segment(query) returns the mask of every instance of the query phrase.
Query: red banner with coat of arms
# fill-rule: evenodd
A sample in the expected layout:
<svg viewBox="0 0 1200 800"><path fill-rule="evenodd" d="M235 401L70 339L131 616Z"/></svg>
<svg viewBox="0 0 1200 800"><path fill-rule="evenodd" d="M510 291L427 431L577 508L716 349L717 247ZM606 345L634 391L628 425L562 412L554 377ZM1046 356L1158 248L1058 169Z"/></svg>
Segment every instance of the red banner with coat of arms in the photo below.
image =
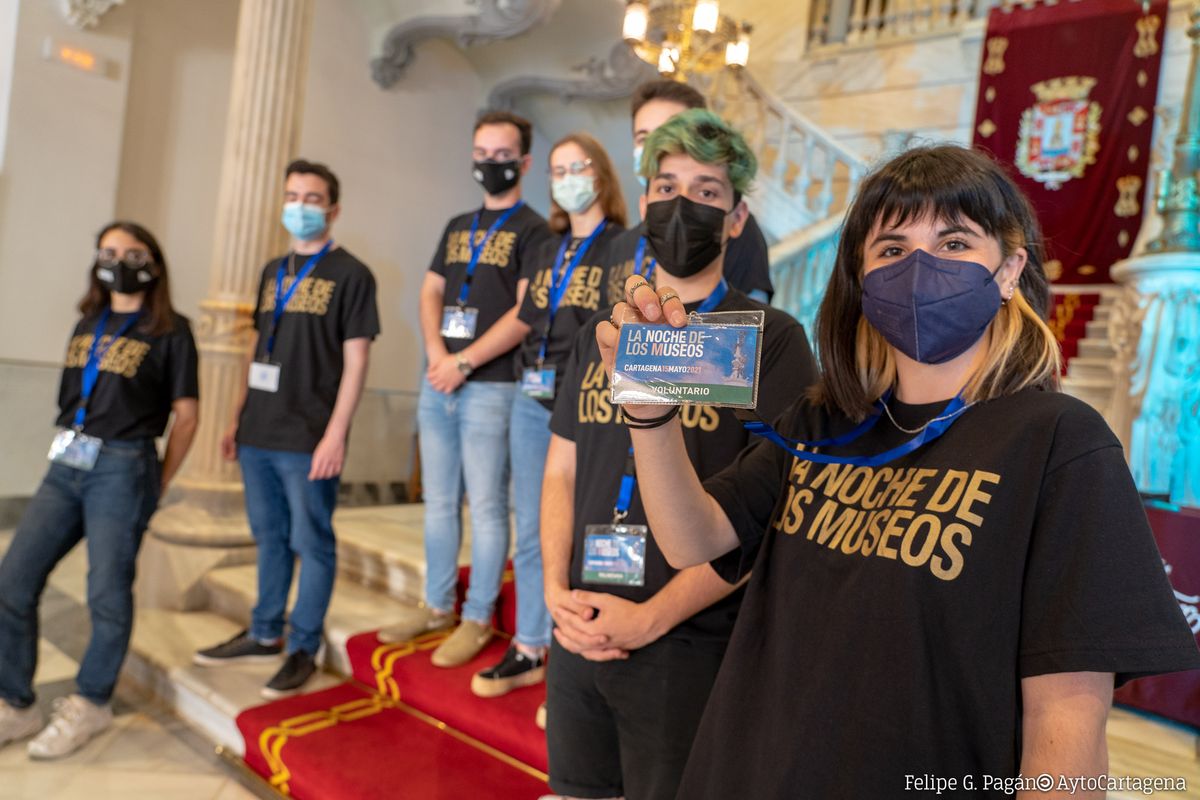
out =
<svg viewBox="0 0 1200 800"><path fill-rule="evenodd" d="M1093 284L1110 282L1109 267L1130 254L1142 221L1167 8L1167 0L1157 0L1146 10L1134 0L1082 0L991 9L984 43L973 142L1009 166L1038 213L1045 237L1048 277L1059 284Z"/></svg>

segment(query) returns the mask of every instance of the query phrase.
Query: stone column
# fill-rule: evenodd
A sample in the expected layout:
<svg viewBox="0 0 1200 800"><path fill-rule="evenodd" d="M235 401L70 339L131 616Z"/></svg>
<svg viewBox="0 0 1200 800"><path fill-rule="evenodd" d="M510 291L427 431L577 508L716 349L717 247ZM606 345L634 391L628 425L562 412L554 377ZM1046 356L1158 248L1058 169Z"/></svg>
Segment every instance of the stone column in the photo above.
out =
<svg viewBox="0 0 1200 800"><path fill-rule="evenodd" d="M286 235L279 222L284 168L296 149L306 75L312 18L312 0L242 0L238 22L231 96L221 173L210 285L196 329L200 361L200 424L194 446L163 507L151 522L151 536L160 542L186 546L190 554L171 556L172 579L186 591L213 559L198 557L193 548L239 548L247 552L252 542L244 514L240 477L236 464L221 460L219 441L231 418L252 328L252 314L260 271L268 259L286 249ZM188 574L177 574L184 563Z"/></svg>

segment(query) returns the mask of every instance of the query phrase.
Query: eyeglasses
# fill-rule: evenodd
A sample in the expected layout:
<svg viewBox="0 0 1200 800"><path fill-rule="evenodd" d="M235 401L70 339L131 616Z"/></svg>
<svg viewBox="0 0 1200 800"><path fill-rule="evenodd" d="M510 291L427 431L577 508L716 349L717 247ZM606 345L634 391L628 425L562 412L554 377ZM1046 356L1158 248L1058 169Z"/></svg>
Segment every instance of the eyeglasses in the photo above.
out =
<svg viewBox="0 0 1200 800"><path fill-rule="evenodd" d="M565 177L568 172L573 175L579 175L589 168L593 164L592 159L588 159L573 162L565 167L554 167L549 170L552 177L557 178Z"/></svg>
<svg viewBox="0 0 1200 800"><path fill-rule="evenodd" d="M119 256L113 248L102 248L97 250L95 258L97 263L101 266L111 268L123 262L131 267L140 268L152 264L154 260L150 252L146 250L136 249L126 250L123 256Z"/></svg>

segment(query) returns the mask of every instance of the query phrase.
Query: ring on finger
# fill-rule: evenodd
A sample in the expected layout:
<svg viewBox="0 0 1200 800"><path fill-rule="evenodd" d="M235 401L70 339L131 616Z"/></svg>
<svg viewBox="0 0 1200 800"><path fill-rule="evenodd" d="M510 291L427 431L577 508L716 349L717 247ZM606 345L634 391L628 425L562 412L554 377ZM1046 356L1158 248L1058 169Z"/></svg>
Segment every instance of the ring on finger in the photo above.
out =
<svg viewBox="0 0 1200 800"><path fill-rule="evenodd" d="M675 292L668 290L659 295L659 299L660 305L664 305L668 302L673 299L678 299L678 296Z"/></svg>
<svg viewBox="0 0 1200 800"><path fill-rule="evenodd" d="M636 283L630 287L626 289L627 296L632 300L637 290L645 286L649 286L648 282L644 280L640 281L642 282Z"/></svg>

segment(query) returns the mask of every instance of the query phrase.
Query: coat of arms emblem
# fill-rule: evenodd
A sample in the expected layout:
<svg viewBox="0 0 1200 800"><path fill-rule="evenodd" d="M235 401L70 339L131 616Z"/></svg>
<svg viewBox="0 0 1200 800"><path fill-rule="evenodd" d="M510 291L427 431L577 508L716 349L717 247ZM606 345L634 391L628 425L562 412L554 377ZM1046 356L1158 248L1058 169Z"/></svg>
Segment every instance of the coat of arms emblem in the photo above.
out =
<svg viewBox="0 0 1200 800"><path fill-rule="evenodd" d="M1098 81L1094 77L1067 76L1034 83L1030 88L1037 98L1037 102L1022 114L1015 163L1022 174L1045 185L1047 189L1056 190L1069 180L1083 176L1087 166L1093 164L1099 148L1101 106L1087 97Z"/></svg>

